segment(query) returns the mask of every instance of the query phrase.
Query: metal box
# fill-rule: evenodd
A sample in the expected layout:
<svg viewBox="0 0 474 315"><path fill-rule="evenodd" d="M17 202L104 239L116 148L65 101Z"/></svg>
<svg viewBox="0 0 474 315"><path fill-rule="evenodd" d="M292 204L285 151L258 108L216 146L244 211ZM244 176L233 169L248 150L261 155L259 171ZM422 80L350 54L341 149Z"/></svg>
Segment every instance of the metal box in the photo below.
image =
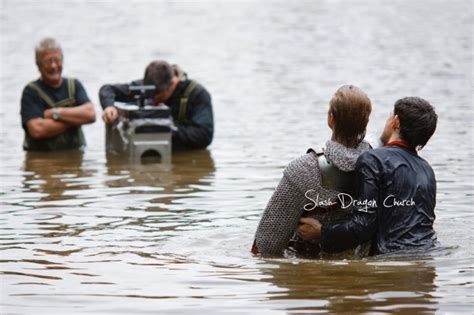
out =
<svg viewBox="0 0 474 315"><path fill-rule="evenodd" d="M157 159L162 163L168 163L171 161L172 145L172 130L174 127L170 109L165 105L140 107L133 104L118 103L114 104L118 111L118 118L116 123L106 127L106 149L108 154L127 155L132 162L136 163L148 158Z"/></svg>

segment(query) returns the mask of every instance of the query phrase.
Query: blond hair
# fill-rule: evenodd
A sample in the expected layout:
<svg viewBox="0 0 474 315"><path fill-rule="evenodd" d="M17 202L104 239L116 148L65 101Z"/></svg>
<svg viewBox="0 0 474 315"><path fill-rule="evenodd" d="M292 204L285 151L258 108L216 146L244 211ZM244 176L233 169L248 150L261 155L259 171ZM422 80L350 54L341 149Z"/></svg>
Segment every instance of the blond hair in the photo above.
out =
<svg viewBox="0 0 474 315"><path fill-rule="evenodd" d="M337 90L331 100L330 103L329 113L333 115L335 123L333 130L333 134L336 141L348 147L357 147L364 138L371 111L371 102L368 96L358 87L351 85L344 85Z"/></svg>

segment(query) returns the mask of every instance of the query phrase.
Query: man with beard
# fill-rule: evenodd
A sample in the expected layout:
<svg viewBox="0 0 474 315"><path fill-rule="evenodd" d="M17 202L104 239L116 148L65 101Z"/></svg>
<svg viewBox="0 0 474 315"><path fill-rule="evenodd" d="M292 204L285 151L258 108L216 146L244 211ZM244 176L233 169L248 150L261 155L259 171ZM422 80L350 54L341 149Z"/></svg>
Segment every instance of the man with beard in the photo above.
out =
<svg viewBox="0 0 474 315"><path fill-rule="evenodd" d="M371 251L373 255L412 249L426 249L436 245L436 236L433 226L435 218L434 210L436 203L436 181L434 172L429 163L418 155L418 151L424 147L435 131L437 123L437 115L430 103L420 97L405 97L395 103L393 112L389 116L381 137L384 147L364 152L358 159L355 167L357 188L356 200L353 204L355 209L349 221L335 224L325 224L313 218L304 218L300 220L299 234L304 240L319 239L321 250L325 252L339 252L356 246L370 240L372 242Z"/></svg>

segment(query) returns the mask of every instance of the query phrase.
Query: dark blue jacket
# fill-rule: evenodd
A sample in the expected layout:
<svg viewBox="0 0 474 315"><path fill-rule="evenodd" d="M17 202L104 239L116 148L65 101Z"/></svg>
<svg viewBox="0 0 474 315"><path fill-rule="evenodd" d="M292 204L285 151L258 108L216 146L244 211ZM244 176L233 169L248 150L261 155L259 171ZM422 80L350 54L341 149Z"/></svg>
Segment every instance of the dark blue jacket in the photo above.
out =
<svg viewBox="0 0 474 315"><path fill-rule="evenodd" d="M417 247L432 247L436 241L436 236L433 226L435 218L434 210L436 202L436 182L434 173L430 165L415 153L403 148L395 146L391 146L368 151L360 156L356 165L357 189L356 196L350 198L346 196L344 203L348 204L352 201L354 210L351 221L339 224L323 225L321 232L321 248L327 252L337 252L354 247L367 241L372 240L371 254L378 254Z"/></svg>

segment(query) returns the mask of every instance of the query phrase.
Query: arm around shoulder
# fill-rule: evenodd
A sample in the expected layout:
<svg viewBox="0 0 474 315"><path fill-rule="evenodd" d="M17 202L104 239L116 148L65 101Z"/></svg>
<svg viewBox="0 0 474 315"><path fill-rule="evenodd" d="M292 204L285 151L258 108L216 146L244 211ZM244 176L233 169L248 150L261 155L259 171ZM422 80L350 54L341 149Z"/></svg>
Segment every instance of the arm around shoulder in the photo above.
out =
<svg viewBox="0 0 474 315"><path fill-rule="evenodd" d="M358 188L357 194L350 197L356 201L351 220L347 222L338 224L326 224L321 227L321 248L327 252L340 252L357 246L374 238L377 230L378 215L380 203L379 196L380 184L378 178L380 163L373 151L367 151L360 156L356 164L356 185Z"/></svg>

